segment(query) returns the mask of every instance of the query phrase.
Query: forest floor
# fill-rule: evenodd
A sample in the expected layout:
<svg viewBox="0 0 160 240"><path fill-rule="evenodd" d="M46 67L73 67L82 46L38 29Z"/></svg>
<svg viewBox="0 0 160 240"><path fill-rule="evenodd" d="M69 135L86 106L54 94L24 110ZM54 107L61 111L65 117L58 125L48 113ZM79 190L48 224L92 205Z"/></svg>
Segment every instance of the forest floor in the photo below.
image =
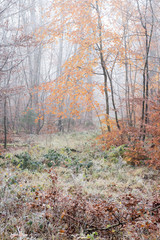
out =
<svg viewBox="0 0 160 240"><path fill-rule="evenodd" d="M102 151L100 146L95 141L96 132L84 133L73 133L61 135L33 136L29 139L16 139L16 143L10 145L8 151L1 155L0 162L0 239L4 240L17 239L37 239L42 240L75 239L157 239L160 235L160 224L150 230L148 226L149 222L147 215L139 230L134 232L130 224L124 231L123 227L113 230L105 235L99 231L100 225L96 228L94 219L88 219L94 216L86 216L86 222L94 225L93 232L85 231L85 225L80 223L84 221L82 208L88 203L102 208L102 201L109 201L122 205L123 196L130 196L132 200L137 198L152 208L153 204L152 200L159 199L160 193L160 176L159 172L148 167L144 166L132 166L126 163L123 159L123 154L126 152L125 145L117 148L112 148L108 151ZM111 222L116 224L116 221L111 217ZM103 217L97 215L97 219Z"/></svg>

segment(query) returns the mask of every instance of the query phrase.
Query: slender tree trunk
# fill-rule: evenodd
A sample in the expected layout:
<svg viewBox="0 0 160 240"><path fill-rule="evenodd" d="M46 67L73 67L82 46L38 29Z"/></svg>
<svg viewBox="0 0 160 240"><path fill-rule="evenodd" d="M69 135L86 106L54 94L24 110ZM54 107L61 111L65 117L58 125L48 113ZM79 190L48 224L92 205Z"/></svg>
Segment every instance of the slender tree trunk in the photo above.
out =
<svg viewBox="0 0 160 240"><path fill-rule="evenodd" d="M4 147L6 150L7 146L7 98L5 95L4 104Z"/></svg>
<svg viewBox="0 0 160 240"><path fill-rule="evenodd" d="M102 23L101 21L99 8L98 1L96 1L96 9L98 17L98 21L99 37L99 44L98 48L100 53L101 66L103 71L104 79L104 89L105 95L106 111L106 116L107 128L110 133L111 129L109 121L109 101L108 90L107 75L106 71L105 62L103 56L103 51L102 34Z"/></svg>
<svg viewBox="0 0 160 240"><path fill-rule="evenodd" d="M146 12L149 6L148 5L148 1L146 1L146 8L145 12L144 19L142 18L142 14L140 9L139 0L137 0L137 5L140 18L141 24L145 32L145 61L143 71L143 91L142 110L142 120L140 130L140 140L141 138L144 142L145 141L146 135L146 125L148 122L148 108L149 90L149 55L152 37L153 33L154 21L154 14L152 4L152 0L149 0L151 16L152 17L152 21L150 25L150 27L149 34L147 28L148 24L146 18Z"/></svg>
<svg viewBox="0 0 160 240"><path fill-rule="evenodd" d="M63 49L63 33L62 36L59 42L59 49L58 56L57 71L56 78L57 78L61 75L62 71L62 65ZM60 116L58 120L58 128L59 132L64 132L64 129L62 116ZM63 110L63 99L62 102L59 106L59 111L62 112Z"/></svg>
<svg viewBox="0 0 160 240"><path fill-rule="evenodd" d="M114 93L112 80L111 75L110 77L108 70L107 72L107 68L106 71L110 82L111 92L112 102L115 115L115 116L117 127L120 131L120 127L118 117L117 109L115 104Z"/></svg>
<svg viewBox="0 0 160 240"><path fill-rule="evenodd" d="M124 26L124 38L125 54L125 84L126 88L125 95L126 107L127 119L129 126L132 126L131 108L130 105L130 94L129 79L128 61L127 50L127 46L126 31L126 26Z"/></svg>
<svg viewBox="0 0 160 240"><path fill-rule="evenodd" d="M104 90L105 94L106 108L106 114L107 128L110 133L111 130L109 120L109 101L108 92L107 79L107 75L104 67L103 66L104 81Z"/></svg>

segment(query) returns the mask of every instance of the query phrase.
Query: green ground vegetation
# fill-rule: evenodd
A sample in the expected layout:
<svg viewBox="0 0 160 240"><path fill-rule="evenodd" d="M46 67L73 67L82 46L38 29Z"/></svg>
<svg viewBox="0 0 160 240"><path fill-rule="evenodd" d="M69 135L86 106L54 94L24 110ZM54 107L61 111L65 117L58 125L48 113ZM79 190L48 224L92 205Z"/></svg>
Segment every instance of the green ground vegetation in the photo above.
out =
<svg viewBox="0 0 160 240"><path fill-rule="evenodd" d="M29 204L35 200L38 192L46 192L52 185L49 175L50 169L56 172L58 177L57 186L63 193L72 196L75 189L80 188L83 194L94 198L105 199L110 195L119 203L121 194L133 194L144 199L151 199L156 193L159 194L160 178L157 171L144 166L132 166L125 162L123 157L127 148L126 146L114 147L107 151L102 151L100 145L96 145L95 132L86 133L75 133L64 135L57 135L34 137L34 144L28 145L24 147L24 143L22 141L22 148L13 149L1 155L0 160L0 216L1 220L0 231L0 239L6 240L15 239L66 239L62 231L56 233L46 232L44 225L43 217L35 212L28 209ZM78 235L72 237L69 239L99 239L97 232L84 234L82 228ZM128 231L123 237L123 239L131 239Z"/></svg>

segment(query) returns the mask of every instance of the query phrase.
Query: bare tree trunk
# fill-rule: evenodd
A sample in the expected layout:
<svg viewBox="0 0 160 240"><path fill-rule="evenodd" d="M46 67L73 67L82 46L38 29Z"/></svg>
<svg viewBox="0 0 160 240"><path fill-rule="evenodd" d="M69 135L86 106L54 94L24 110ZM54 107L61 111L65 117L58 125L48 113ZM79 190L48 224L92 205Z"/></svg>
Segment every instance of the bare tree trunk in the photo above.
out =
<svg viewBox="0 0 160 240"><path fill-rule="evenodd" d="M116 122L118 130L119 129L120 131L120 127L118 117L117 109L115 104L114 93L113 87L112 78L109 73L107 69L106 70L110 83L111 89L111 94L113 107L115 115Z"/></svg>
<svg viewBox="0 0 160 240"><path fill-rule="evenodd" d="M141 24L145 32L145 61L143 71L143 91L142 110L142 120L140 130L141 136L140 134L140 139L142 139L144 141L146 137L146 125L148 122L148 108L149 90L149 55L152 37L154 24L154 16L152 4L152 0L149 0L151 16L152 20L151 19L150 30L149 34L148 32L148 27L147 29L148 24L146 18L146 13L148 9L148 0L146 0L145 13L144 18L143 20L142 14L140 9L139 0L137 0L137 5L140 18Z"/></svg>
<svg viewBox="0 0 160 240"><path fill-rule="evenodd" d="M7 146L7 98L5 95L4 100L4 147L6 150Z"/></svg>
<svg viewBox="0 0 160 240"><path fill-rule="evenodd" d="M59 42L59 49L58 56L57 71L57 75L56 73L57 77L55 78L57 78L61 75L62 71L62 64L63 48L63 34ZM64 129L62 116L60 116L58 120L58 128L59 132L64 132ZM59 106L59 111L61 111L62 113L63 109L63 99L62 102Z"/></svg>
<svg viewBox="0 0 160 240"><path fill-rule="evenodd" d="M99 37L99 46L97 46L99 50L100 54L101 67L102 67L104 78L104 88L105 96L106 112L106 118L107 128L110 133L111 129L109 121L109 101L108 90L107 75L106 71L105 62L103 56L103 51L102 34L102 23L101 21L99 8L98 1L96 1L96 9L98 17L98 21Z"/></svg>
<svg viewBox="0 0 160 240"><path fill-rule="evenodd" d="M127 29L126 28L128 27L124 26L124 39L125 55L125 89L126 87L125 95L126 107L127 119L129 126L132 126L131 108L130 101L130 94L129 79L128 61L127 58L128 60L127 51L127 40L126 33ZM128 20L129 19L125 20L128 21ZM129 22L125 23L128 24L128 23Z"/></svg>

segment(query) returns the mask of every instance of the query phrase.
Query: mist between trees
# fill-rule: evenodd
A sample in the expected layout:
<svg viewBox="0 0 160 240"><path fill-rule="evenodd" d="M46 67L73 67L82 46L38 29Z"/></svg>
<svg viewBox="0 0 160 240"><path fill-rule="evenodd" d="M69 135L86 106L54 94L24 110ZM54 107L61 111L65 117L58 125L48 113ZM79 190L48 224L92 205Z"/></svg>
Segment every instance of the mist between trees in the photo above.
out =
<svg viewBox="0 0 160 240"><path fill-rule="evenodd" d="M112 0L108 1L102 0L61 0L50 1L38 0L3 0L0 4L0 30L1 34L0 49L0 122L1 140L5 148L14 134L35 134L76 131L100 128L103 140L108 139L108 147L113 144L124 143L131 144L134 150L137 142L147 142L147 146L156 149L154 153L154 161L158 160L160 151L158 146L160 137L159 121L160 99L160 63L159 48L160 18L159 14L160 4L158 0Z"/></svg>

